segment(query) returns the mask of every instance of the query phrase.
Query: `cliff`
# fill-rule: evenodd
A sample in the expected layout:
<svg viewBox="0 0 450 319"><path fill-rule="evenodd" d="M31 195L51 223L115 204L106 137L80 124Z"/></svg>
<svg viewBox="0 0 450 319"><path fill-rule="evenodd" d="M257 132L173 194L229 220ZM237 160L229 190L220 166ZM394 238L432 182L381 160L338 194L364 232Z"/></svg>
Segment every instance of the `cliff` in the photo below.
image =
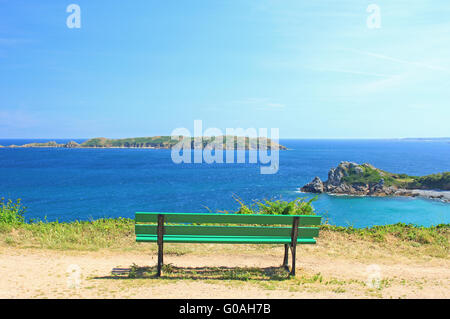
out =
<svg viewBox="0 0 450 319"><path fill-rule="evenodd" d="M404 174L395 174L377 168L369 164L359 164L351 162L341 162L336 168L332 168L328 173L328 178L324 183L319 177L315 177L312 181L301 188L302 192L358 195L381 196L421 196L446 200L450 200L450 172L423 176L411 176Z"/></svg>

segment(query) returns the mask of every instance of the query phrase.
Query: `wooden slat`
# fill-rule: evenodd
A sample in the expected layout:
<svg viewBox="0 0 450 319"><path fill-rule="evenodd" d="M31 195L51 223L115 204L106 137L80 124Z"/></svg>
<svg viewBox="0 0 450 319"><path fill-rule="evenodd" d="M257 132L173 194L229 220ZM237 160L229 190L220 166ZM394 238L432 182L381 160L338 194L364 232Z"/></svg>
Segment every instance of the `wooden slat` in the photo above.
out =
<svg viewBox="0 0 450 319"><path fill-rule="evenodd" d="M166 223L200 223L215 224L213 223L222 224L220 223L231 224L278 225L292 225L294 217L299 217L299 226L315 226L320 225L321 216L307 215L272 215L254 214L250 215L232 214L215 214L207 213L203 214L187 213L170 213L148 212L137 212L135 219L136 223L143 223L147 222L156 223L158 214L164 214Z"/></svg>
<svg viewBox="0 0 450 319"><path fill-rule="evenodd" d="M283 244L291 242L291 237L271 237L265 236L261 237L257 236L186 236L168 235L164 235L164 242L181 243L208 243L231 244L247 243L260 244ZM136 242L157 242L157 235L147 236L140 235L136 237ZM297 238L297 244L314 244L316 243L315 239L311 238Z"/></svg>
<svg viewBox="0 0 450 319"><path fill-rule="evenodd" d="M254 227L248 226L207 226L185 225L165 225L165 235L193 235L216 236L258 236L287 237L291 236L292 227L268 227L258 226ZM148 224L135 224L135 231L136 235L157 235L157 226ZM319 237L319 229L315 227L299 227L298 236L301 238Z"/></svg>

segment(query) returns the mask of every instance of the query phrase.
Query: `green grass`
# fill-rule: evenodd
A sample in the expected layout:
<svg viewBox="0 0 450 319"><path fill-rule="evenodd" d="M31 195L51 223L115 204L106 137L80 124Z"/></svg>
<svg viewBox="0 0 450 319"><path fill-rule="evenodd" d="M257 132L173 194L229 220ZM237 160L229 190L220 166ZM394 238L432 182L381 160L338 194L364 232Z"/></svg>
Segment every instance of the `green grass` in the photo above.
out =
<svg viewBox="0 0 450 319"><path fill-rule="evenodd" d="M150 245L135 243L134 220L125 218L117 219L101 219L93 221L78 221L66 223L52 222L18 223L12 224L0 223L0 242L7 246L44 248L49 249L78 250L119 249L127 250L140 249L149 249ZM445 251L449 249L450 224L428 227L421 227L403 224L393 224L395 225L377 226L361 229L349 227L322 225L321 232L344 233L368 242L388 242L392 238L414 247L425 246L435 247ZM180 247L173 250L173 254L180 255L190 252Z"/></svg>
<svg viewBox="0 0 450 319"><path fill-rule="evenodd" d="M135 242L134 220L129 218L101 219L89 221L60 222L32 221L26 223L24 217L26 210L19 201L14 201L1 199L0 204L0 245L12 246L25 248L30 247L52 249L77 250L118 249L126 250L141 249L149 249L155 245L147 245ZM345 234L353 238L371 242L385 243L394 240L404 243L412 247L428 246L440 251L439 255L444 257L448 255L450 231L450 224L444 224L428 227L422 227L409 224L398 223L393 225L377 226L359 229L360 228L325 225L321 226L321 238L324 232ZM313 213L310 209L310 202L296 200L294 206L286 202L273 202L265 201L260 208L262 212L267 213L267 209L272 206L282 214L296 213L300 212ZM181 255L190 252L191 245L174 245L169 254Z"/></svg>
<svg viewBox="0 0 450 319"><path fill-rule="evenodd" d="M352 168L348 170L348 176L345 176L341 179L346 183L352 185L364 184L373 185L378 183L383 178L385 186L394 186L399 187L406 188L413 182L415 177L412 177L405 174L394 174L372 167L368 165L361 165L358 167L362 168L363 172L362 174L358 174L356 170Z"/></svg>
<svg viewBox="0 0 450 319"><path fill-rule="evenodd" d="M409 224L398 223L396 224L379 226L375 226L368 228L359 228L336 226L326 225L322 225L321 229L336 232L340 232L355 235L361 239L377 242L386 242L390 236L402 241L422 245L434 245L441 246L447 249L449 248L450 224L441 224L436 226L426 227L422 227Z"/></svg>
<svg viewBox="0 0 450 319"><path fill-rule="evenodd" d="M120 218L116 219L101 219L93 221L76 221L68 223L52 222L39 222L15 224L0 223L0 238L3 237L4 243L15 246L32 247L55 249L93 250L104 248L112 248L129 247L134 240L134 220L125 218Z"/></svg>

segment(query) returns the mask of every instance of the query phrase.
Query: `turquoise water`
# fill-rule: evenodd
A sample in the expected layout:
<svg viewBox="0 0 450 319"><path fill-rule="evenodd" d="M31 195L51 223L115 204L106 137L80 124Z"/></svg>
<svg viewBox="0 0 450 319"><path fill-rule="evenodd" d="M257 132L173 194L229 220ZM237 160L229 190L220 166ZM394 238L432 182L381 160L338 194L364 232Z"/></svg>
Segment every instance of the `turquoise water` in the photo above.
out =
<svg viewBox="0 0 450 319"><path fill-rule="evenodd" d="M317 176L326 179L328 170L342 161L368 162L382 169L394 172L415 175L423 175L450 170L450 143L443 141L436 142L388 140L281 140L290 150L280 152L279 172L274 175L260 175L260 164L175 164L171 161L170 150L122 149L0 149L0 196L8 198L20 198L28 208L27 218L45 217L49 220L65 221L106 217L132 217L135 211L202 212L237 209L238 205L233 199L233 193L246 201L276 198L290 200L300 196L312 197L298 192L298 188ZM314 206L319 213L328 218L330 223L338 225L351 225L359 227L400 222L411 223L426 226L450 222L450 204L432 200L407 198L370 198L320 195ZM27 143L31 140L0 140L1 145Z"/></svg>

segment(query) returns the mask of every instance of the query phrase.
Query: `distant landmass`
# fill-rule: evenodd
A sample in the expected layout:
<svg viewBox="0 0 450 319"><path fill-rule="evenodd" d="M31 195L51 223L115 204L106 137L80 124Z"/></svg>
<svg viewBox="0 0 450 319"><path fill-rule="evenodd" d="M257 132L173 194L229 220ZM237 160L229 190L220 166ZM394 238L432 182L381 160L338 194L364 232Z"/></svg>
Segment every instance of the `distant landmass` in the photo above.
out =
<svg viewBox="0 0 450 319"><path fill-rule="evenodd" d="M408 141L419 141L436 142L450 142L450 137L436 137L432 138L402 138L399 140Z"/></svg>
<svg viewBox="0 0 450 319"><path fill-rule="evenodd" d="M336 168L332 168L328 173L328 180L324 182L318 177L315 177L313 181L302 187L300 191L315 193L323 193L347 195L390 196L419 196L446 201L450 201L450 172L446 172L424 176L410 176L406 174L395 174L377 168L370 164L359 164L351 162L341 162Z"/></svg>
<svg viewBox="0 0 450 319"><path fill-rule="evenodd" d="M31 143L20 145L0 146L8 148L137 148L160 149L170 149L182 140L174 139L170 136L155 136L153 137L140 137L134 138L110 139L101 137L90 139L80 144L74 141L66 143L58 143L53 141L42 143ZM288 150L285 146L275 143L271 139L262 137L256 138L229 136L214 136L212 137L203 137L201 145L197 145L196 139L192 137L188 137L190 148L194 150L195 146L199 149L213 148L227 150L257 150L265 146L269 150L275 149L284 150ZM226 142L231 140L235 142L229 144Z"/></svg>

